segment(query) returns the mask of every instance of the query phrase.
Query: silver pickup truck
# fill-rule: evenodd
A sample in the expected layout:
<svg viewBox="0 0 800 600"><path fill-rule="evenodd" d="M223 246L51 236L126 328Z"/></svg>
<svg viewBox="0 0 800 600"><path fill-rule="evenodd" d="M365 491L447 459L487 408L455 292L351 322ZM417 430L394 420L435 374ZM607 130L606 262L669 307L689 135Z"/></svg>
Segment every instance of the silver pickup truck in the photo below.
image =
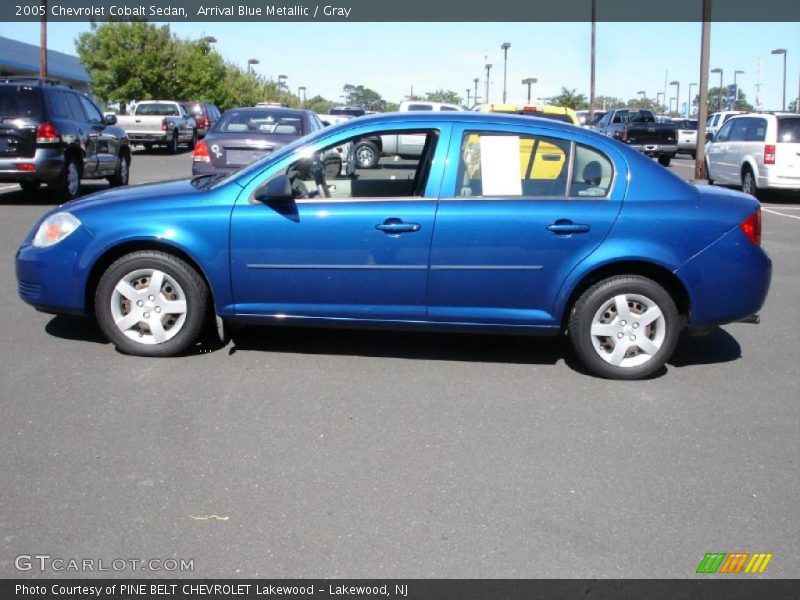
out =
<svg viewBox="0 0 800 600"><path fill-rule="evenodd" d="M173 154L177 152L179 144L187 144L190 149L194 147L197 140L197 133L194 119L179 102L155 100L138 102L130 115L123 115L118 117L118 126L125 129L131 144L143 145L148 151L155 145L165 146Z"/></svg>

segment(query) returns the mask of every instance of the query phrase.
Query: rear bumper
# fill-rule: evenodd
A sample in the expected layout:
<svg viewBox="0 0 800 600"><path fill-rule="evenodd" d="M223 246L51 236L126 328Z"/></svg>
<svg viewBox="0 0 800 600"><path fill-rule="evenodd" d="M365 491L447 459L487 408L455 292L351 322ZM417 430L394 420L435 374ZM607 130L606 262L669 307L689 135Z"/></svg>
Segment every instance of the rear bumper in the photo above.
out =
<svg viewBox="0 0 800 600"><path fill-rule="evenodd" d="M691 314L689 326L693 328L741 321L759 312L765 302L771 282L772 264L767 254L759 247L752 245L737 226L716 242L695 256L677 270L676 275L683 281L690 292Z"/></svg>
<svg viewBox="0 0 800 600"><path fill-rule="evenodd" d="M678 150L678 146L675 144L670 145L654 144L629 144L630 147L649 156L653 156L665 154L675 154Z"/></svg>
<svg viewBox="0 0 800 600"><path fill-rule="evenodd" d="M133 132L129 131L127 132L130 143L167 143L172 137L171 133L168 134L164 132Z"/></svg>
<svg viewBox="0 0 800 600"><path fill-rule="evenodd" d="M766 189L796 190L800 190L800 176L788 177L784 176L780 176L774 173L767 172L765 175L761 175L757 177L757 184L759 188Z"/></svg>
<svg viewBox="0 0 800 600"><path fill-rule="evenodd" d="M64 165L64 149L55 149L37 148L34 157L24 158L0 158L0 183L15 183L23 181L38 182L54 181L61 173ZM19 164L34 164L34 170L20 171Z"/></svg>
<svg viewBox="0 0 800 600"><path fill-rule="evenodd" d="M192 176L203 175L227 175L238 170L243 167L217 167L210 163L198 162L192 162Z"/></svg>

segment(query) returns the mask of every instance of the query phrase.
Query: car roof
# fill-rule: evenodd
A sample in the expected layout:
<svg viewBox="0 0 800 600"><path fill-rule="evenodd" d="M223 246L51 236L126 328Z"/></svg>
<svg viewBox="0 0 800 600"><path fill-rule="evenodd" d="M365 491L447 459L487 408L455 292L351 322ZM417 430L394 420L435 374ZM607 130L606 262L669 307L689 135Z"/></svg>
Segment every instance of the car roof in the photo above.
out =
<svg viewBox="0 0 800 600"><path fill-rule="evenodd" d="M350 128L357 126L373 124L402 123L412 120L417 122L446 123L460 122L465 123L521 126L534 124L543 128L566 131L573 131L588 132L585 128L561 121L533 116L484 112L462 111L409 111L405 112L382 113L375 115L362 116L336 126Z"/></svg>
<svg viewBox="0 0 800 600"><path fill-rule="evenodd" d="M313 111L302 109L277 106L258 106L256 107L236 107L230 108L223 112L227 113L230 111L253 112L258 112L269 111L277 113L284 113L288 115L294 115L299 116L311 113L313 114Z"/></svg>

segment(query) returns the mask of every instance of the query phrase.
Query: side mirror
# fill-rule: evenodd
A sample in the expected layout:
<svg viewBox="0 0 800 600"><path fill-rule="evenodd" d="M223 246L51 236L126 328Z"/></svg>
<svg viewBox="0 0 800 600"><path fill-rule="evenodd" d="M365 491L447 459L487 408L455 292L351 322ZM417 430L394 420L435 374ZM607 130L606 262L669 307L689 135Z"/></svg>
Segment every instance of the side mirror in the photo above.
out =
<svg viewBox="0 0 800 600"><path fill-rule="evenodd" d="M706 142L713 142L715 137L713 132L707 132L706 135L705 140L706 138Z"/></svg>
<svg viewBox="0 0 800 600"><path fill-rule="evenodd" d="M294 202L294 196L292 191L291 182L287 175L281 174L270 179L261 185L255 190L254 199L262 203L283 204L289 204Z"/></svg>
<svg viewBox="0 0 800 600"><path fill-rule="evenodd" d="M109 113L105 115L104 120L105 125L116 125L118 121L117 116L114 114Z"/></svg>

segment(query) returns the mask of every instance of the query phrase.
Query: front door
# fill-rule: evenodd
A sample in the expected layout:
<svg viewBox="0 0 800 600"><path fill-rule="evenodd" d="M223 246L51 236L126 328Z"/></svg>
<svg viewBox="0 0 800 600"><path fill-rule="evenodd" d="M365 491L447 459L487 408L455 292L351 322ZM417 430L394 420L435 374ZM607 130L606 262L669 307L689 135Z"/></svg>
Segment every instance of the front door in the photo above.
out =
<svg viewBox="0 0 800 600"><path fill-rule="evenodd" d="M233 211L231 237L231 271L237 314L288 318L293 317L365 320L400 320L421 321L425 319L429 252L436 209L437 180L428 185L428 175L436 148L437 132L427 131L428 143L422 157L412 160L382 159L375 169L357 169L350 177L326 180L324 168L313 165L329 150L321 147L310 159L299 156L284 172L290 176L296 201L280 205L240 197ZM338 140L332 147L342 146L348 140Z"/></svg>
<svg viewBox="0 0 800 600"><path fill-rule="evenodd" d="M431 253L429 300L430 321L518 325L552 326L556 295L567 274L602 242L618 215L624 193L625 173L615 173L611 159L596 150L570 140L541 134L532 129L530 134L522 135L499 127L488 130L472 130L465 128L452 134L450 161L457 160L460 165L454 181L444 182Z"/></svg>

